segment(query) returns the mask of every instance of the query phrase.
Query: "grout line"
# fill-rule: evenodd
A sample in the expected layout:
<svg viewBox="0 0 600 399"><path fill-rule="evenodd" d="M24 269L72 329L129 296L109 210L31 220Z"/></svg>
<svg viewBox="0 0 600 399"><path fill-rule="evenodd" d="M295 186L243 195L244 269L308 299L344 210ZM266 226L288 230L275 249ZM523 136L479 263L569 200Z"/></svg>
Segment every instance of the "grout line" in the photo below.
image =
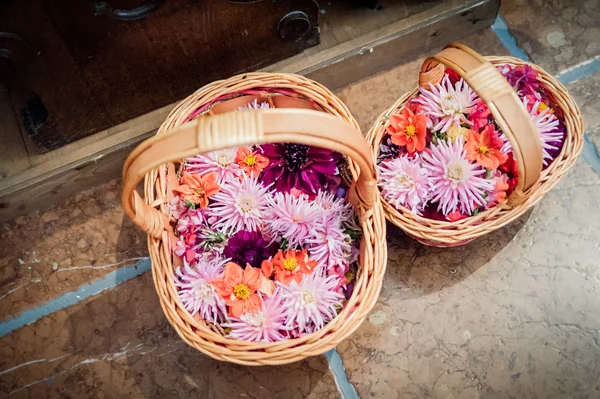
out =
<svg viewBox="0 0 600 399"><path fill-rule="evenodd" d="M329 367L333 374L338 390L341 394L343 399L359 399L358 395L355 388L349 380L347 376L346 370L344 366L341 358L339 354L335 348L325 353L325 355L329 362Z"/></svg>
<svg viewBox="0 0 600 399"><path fill-rule="evenodd" d="M0 323L0 338L10 333L15 330L32 323L43 317L51 314L57 311L74 305L92 296L113 288L117 285L140 275L150 270L150 259L145 259L134 265L122 268L109 273L103 278L82 286L75 291L69 292L42 305L27 311L7 321Z"/></svg>
<svg viewBox="0 0 600 399"><path fill-rule="evenodd" d="M515 38L511 33L506 23L500 15L498 14L497 18L491 26L492 29L496 34L501 42L507 49L512 56L519 58L525 61L530 61L530 59L526 52L520 47L518 45Z"/></svg>
<svg viewBox="0 0 600 399"><path fill-rule="evenodd" d="M568 68L560 72L556 77L562 84L567 85L576 82L581 79L588 77L600 71L600 55Z"/></svg>

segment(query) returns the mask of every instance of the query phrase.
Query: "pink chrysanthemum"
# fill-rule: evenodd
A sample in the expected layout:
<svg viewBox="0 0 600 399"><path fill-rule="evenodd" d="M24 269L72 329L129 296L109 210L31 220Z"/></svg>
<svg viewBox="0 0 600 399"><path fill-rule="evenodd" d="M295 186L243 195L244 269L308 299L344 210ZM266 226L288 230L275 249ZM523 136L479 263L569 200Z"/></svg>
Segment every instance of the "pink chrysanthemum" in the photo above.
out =
<svg viewBox="0 0 600 399"><path fill-rule="evenodd" d="M292 248L299 244L302 244L313 231L320 215L320 209L315 203L309 200L304 196L295 197L293 194L289 193L276 192L272 197L268 198L268 206L264 213L263 219L264 223L264 231L270 238L279 237L284 237Z"/></svg>
<svg viewBox="0 0 600 399"><path fill-rule="evenodd" d="M264 187L258 180L245 174L241 179L235 179L222 186L220 191L212 197L213 203L210 208L215 221L213 227L230 236L240 230L253 231L257 231L262 223L270 195L267 193L268 187Z"/></svg>
<svg viewBox="0 0 600 399"><path fill-rule="evenodd" d="M346 202L343 198L338 198L335 194L324 191L319 191L317 195L312 201L321 209L323 213L330 215L330 217L335 217L339 218L341 224L344 225L353 224L355 217L354 211L350 203Z"/></svg>
<svg viewBox="0 0 600 399"><path fill-rule="evenodd" d="M184 260L184 268L179 267L176 269L175 284L178 288L179 296L186 310L193 316L198 313L202 319L216 324L220 318L226 318L226 307L225 303L212 286L211 282L218 278L222 277L224 268L225 260L218 258L204 258L197 263L194 268L190 267L187 261Z"/></svg>
<svg viewBox="0 0 600 399"><path fill-rule="evenodd" d="M324 270L316 270L312 273L304 276L300 282L293 281L288 285L279 285L282 292L282 299L286 303L287 311L287 318L286 325L291 328L298 328L299 332L309 332L320 329L329 321L335 317L337 313L336 308L342 305L343 295L335 291L339 285L339 281L336 275L325 276Z"/></svg>
<svg viewBox="0 0 600 399"><path fill-rule="evenodd" d="M380 176L380 185L383 197L392 205L396 207L402 206L411 210L413 214L420 214L427 202L429 195L429 171L422 167L418 155L411 159L405 155L398 158L382 162L377 168Z"/></svg>
<svg viewBox="0 0 600 399"><path fill-rule="evenodd" d="M254 99L254 101L244 106L239 107L238 110L242 110L259 109L270 109L271 107L268 102L258 103L258 99Z"/></svg>
<svg viewBox="0 0 600 399"><path fill-rule="evenodd" d="M242 170L235 161L237 152L237 148L219 150L204 154L197 155L186 159L185 162L185 168L187 172L203 175L212 172L217 172L217 183L221 185L224 182L230 181L242 175Z"/></svg>
<svg viewBox="0 0 600 399"><path fill-rule="evenodd" d="M460 137L452 144L442 141L430 147L430 152L423 155L423 165L430 173L431 203L439 202L438 209L445 215L458 210L464 214L471 214L477 206L485 207L486 203L484 197L485 193L494 189L493 182L484 178L487 171L475 163L471 163L467 160L462 137Z"/></svg>
<svg viewBox="0 0 600 399"><path fill-rule="evenodd" d="M560 123L558 118L547 108L541 109L542 102L536 101L530 105L529 99L523 96L522 101L532 120L536 128L540 138L542 146L543 163L546 167L553 158L550 152L556 153L560 148L556 145L561 143L563 139L564 133L559 127ZM512 144L503 133L502 138L506 140L501 150L504 153L512 152Z"/></svg>
<svg viewBox="0 0 600 399"><path fill-rule="evenodd" d="M232 329L227 337L242 340L260 342L274 342L286 339L285 332L290 328L285 326L286 307L283 303L279 290L276 290L274 294L269 298L264 299L262 309L254 313L249 312L242 314L239 318L231 317L229 322L221 326Z"/></svg>
<svg viewBox="0 0 600 399"><path fill-rule="evenodd" d="M438 123L430 129L433 131L439 131L446 132L453 124L459 128L461 123L472 125L472 123L467 116L476 109L476 101L478 97L462 78L457 81L453 87L447 75L445 75L441 83L434 85L430 83L430 90L420 88L420 95L414 100L423 106L420 112L424 112L429 118L433 118Z"/></svg>
<svg viewBox="0 0 600 399"><path fill-rule="evenodd" d="M329 270L333 268L345 268L349 263L352 252L351 239L349 235L345 234L339 218L323 214L320 223L317 223L313 232L308 237L305 242L307 248L311 259L315 260L319 266L322 266Z"/></svg>

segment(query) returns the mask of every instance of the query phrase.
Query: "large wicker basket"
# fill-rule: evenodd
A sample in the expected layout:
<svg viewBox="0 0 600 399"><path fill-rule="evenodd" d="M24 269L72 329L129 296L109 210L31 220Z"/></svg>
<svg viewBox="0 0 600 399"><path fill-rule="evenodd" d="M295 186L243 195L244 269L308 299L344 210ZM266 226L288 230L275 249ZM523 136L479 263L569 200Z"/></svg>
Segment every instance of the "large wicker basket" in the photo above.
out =
<svg viewBox="0 0 600 399"><path fill-rule="evenodd" d="M249 73L207 85L180 103L169 115L155 136L140 144L126 160L123 171L124 185L122 201L126 212L147 234L154 282L166 317L186 343L216 359L246 365L275 365L293 362L323 353L333 348L357 329L375 303L381 289L387 255L385 236L385 220L377 192L374 166L368 146L347 107L328 90L319 84L303 77L289 74ZM185 158L193 155L236 146L265 143L266 142L294 142L324 147L344 153L347 157L352 176L352 184L348 192L349 199L355 207L363 228L361 248L360 268L353 293L341 312L321 330L301 338L273 343L254 343L227 338L214 327L190 316L181 303L173 279L175 258L173 254L174 237L168 212L168 203L172 197L171 189L178 183L176 164ZM255 100L268 103L279 109L230 112ZM145 176L145 201L134 189Z"/></svg>
<svg viewBox="0 0 600 399"><path fill-rule="evenodd" d="M433 246L448 247L465 244L476 238L502 227L518 218L541 199L560 179L575 162L582 149L584 138L583 121L577 105L562 84L538 66L512 57L505 56L483 57L468 47L455 43L449 45L438 54L425 60L419 74L419 86L428 88L430 83L437 83L442 79L446 67L453 69L462 77L488 106L497 123L511 142L518 166L519 178L517 186L507 202L476 215L454 222L434 220L415 215L406 207L399 210L382 199L382 203L388 220L422 243ZM512 87L496 69L497 65L519 66L527 64L538 72L538 79L563 113L566 127L566 135L562 151L548 168L542 171L542 154L541 143L532 121ZM386 133L390 115L401 113L410 99L420 92L416 89L403 96L387 110L381 114L367 135L375 160L379 154L379 145Z"/></svg>

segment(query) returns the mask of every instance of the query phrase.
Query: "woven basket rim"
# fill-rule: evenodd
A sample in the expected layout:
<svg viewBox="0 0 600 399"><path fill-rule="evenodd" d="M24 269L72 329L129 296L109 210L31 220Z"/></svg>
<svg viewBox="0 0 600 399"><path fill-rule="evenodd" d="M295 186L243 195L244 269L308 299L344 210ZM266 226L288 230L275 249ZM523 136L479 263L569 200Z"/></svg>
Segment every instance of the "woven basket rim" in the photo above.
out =
<svg viewBox="0 0 600 399"><path fill-rule="evenodd" d="M583 120L579 109L564 85L537 65L511 56L484 56L493 66L504 65L518 66L527 65L538 72L538 79L563 112L566 131L565 139L560 153L548 167L544 169L537 183L524 192L526 199L515 207L505 203L474 215L454 222L430 219L414 214L404 206L398 209L385 200L379 193L387 220L420 241L453 245L472 240L504 226L519 217L538 202L543 196L555 186L563 175L572 167L583 147L584 135ZM385 130L389 123L387 116L401 112L408 101L419 93L418 87L401 97L378 117L366 136L372 151L372 155L375 163L379 154L379 145L385 134Z"/></svg>
<svg viewBox="0 0 600 399"><path fill-rule="evenodd" d="M321 329L301 337L272 343L257 343L228 338L214 331L204 322L198 322L185 310L177 294L173 279L173 266L170 260L167 233L158 239L148 235L153 277L162 308L169 322L185 342L211 357L244 365L285 364L323 353L334 347L357 329L375 304L380 291L386 266L387 252L385 240L385 220L381 203L378 196L371 208L364 208L364 203L360 202L356 214L364 216L362 245L368 247L366 259L361 259L354 292L346 302L341 312ZM244 88L274 88L290 90L314 103L326 113L335 115L349 122L360 132L358 125L348 109L335 95L318 83L298 75L278 73L247 73L211 83L195 92L176 106L156 133L160 134L187 121L187 116L208 103L207 111L220 101L207 101ZM168 170L169 163L150 171L145 177L145 202L152 206L159 206L162 212L166 212L166 185L160 181L161 169ZM346 155L352 174L352 180L356 182L357 170L353 159Z"/></svg>

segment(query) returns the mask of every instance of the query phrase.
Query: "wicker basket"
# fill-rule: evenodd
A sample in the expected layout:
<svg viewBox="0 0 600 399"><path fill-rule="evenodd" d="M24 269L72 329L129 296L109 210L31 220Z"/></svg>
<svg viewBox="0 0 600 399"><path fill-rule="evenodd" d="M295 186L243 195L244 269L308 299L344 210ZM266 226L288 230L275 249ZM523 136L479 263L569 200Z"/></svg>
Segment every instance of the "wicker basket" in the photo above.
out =
<svg viewBox="0 0 600 399"><path fill-rule="evenodd" d="M452 69L463 78L487 105L499 126L511 142L518 166L519 178L517 186L507 202L476 215L454 222L434 220L414 215L406 207L399 210L383 199L382 202L387 219L423 244L442 247L449 247L465 244L476 238L502 227L518 218L541 199L560 179L575 162L582 149L584 138L583 122L579 109L563 85L539 67L512 57L483 57L471 49L461 44L451 44L438 54L425 60L419 74L419 85L428 88L430 83L438 83L443 77L446 66ZM542 154L541 143L534 125L514 90L502 75L496 70L495 65L519 66L527 64L538 72L538 79L555 102L563 110L566 135L562 150L549 167L542 171ZM403 96L379 117L367 135L375 160L379 153L379 145L385 135L389 116L401 112L407 102L418 94L418 88Z"/></svg>
<svg viewBox="0 0 600 399"><path fill-rule="evenodd" d="M128 216L147 233L153 277L163 310L167 318L185 342L215 359L246 365L277 365L298 361L307 357L321 354L333 348L358 328L378 298L386 265L385 219L377 192L374 166L368 146L347 107L327 89L314 81L292 74L250 73L207 85L184 100L171 112L155 136L142 143L131 154L124 164L123 205ZM226 338L217 328L191 316L184 308L178 296L173 277L176 258L172 254L175 237L167 213L173 187L178 184L176 163L189 156L225 148L267 142L293 142L324 147L343 153L347 156L353 182L348 192L348 198L354 206L363 228L360 267L353 294L339 314L323 328L304 337L273 343L256 343ZM231 112L255 100L268 103L278 109ZM145 175L145 202L135 188Z"/></svg>

